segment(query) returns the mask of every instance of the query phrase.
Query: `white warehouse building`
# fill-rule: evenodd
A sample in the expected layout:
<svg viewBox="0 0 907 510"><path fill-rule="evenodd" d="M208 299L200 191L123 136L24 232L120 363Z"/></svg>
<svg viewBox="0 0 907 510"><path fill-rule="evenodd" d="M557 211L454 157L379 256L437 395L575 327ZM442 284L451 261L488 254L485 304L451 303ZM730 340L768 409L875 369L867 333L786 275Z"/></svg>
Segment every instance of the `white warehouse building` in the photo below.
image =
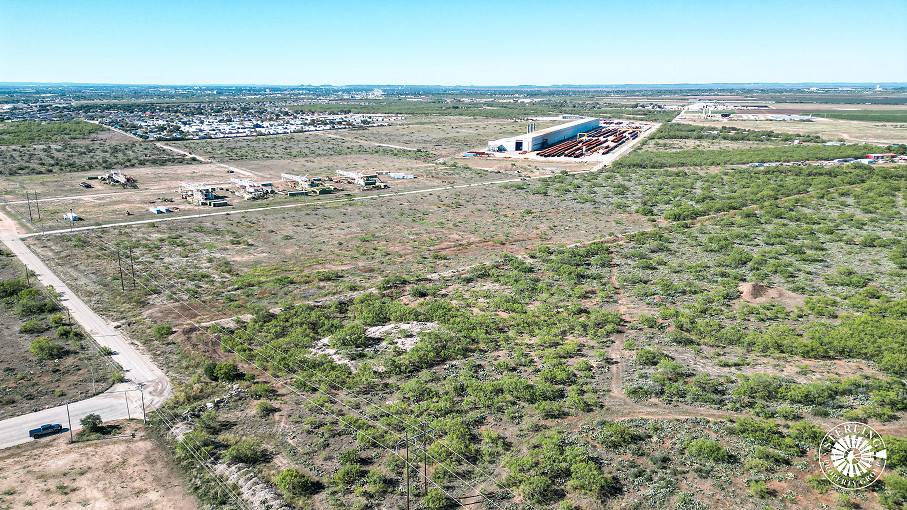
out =
<svg viewBox="0 0 907 510"><path fill-rule="evenodd" d="M488 152L495 152L512 151L516 152L541 150L574 137L578 134L591 131L599 127L601 119L595 118L584 118L562 124L538 131L532 131L521 135L490 141L488 147Z"/></svg>

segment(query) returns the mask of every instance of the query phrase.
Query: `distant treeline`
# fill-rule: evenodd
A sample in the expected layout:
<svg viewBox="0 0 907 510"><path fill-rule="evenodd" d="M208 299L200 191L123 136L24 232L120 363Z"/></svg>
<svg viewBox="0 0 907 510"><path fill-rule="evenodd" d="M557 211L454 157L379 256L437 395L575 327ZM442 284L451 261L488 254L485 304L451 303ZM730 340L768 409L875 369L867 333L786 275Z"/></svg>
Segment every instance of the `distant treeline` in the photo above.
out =
<svg viewBox="0 0 907 510"><path fill-rule="evenodd" d="M864 144L860 145L826 146L822 145L799 145L776 147L752 148L729 150L710 150L694 149L674 151L634 151L614 163L614 168L661 168L734 165L754 163L817 161L825 161L843 158L862 158L868 153L885 151L893 149Z"/></svg>
<svg viewBox="0 0 907 510"><path fill-rule="evenodd" d="M17 147L0 147L0 175L24 175L108 170L107 169L199 163L198 159L185 157L162 149L152 144L134 143L91 143L87 144L68 144L42 147L28 145Z"/></svg>
<svg viewBox="0 0 907 510"><path fill-rule="evenodd" d="M803 142L814 142L818 143L826 141L819 136L811 135L780 133L768 130L749 130L725 126L719 127L703 126L675 123L665 123L654 133L648 139L695 139L718 140L747 141L790 141L799 140Z"/></svg>
<svg viewBox="0 0 907 510"><path fill-rule="evenodd" d="M827 111L811 112L810 115L817 117L830 118L846 120L871 121L874 122L907 122L907 111L903 110L867 110L863 111Z"/></svg>
<svg viewBox="0 0 907 510"><path fill-rule="evenodd" d="M641 108L622 108L618 105L594 104L565 100L524 103L471 103L439 101L412 101L391 99L389 100L305 105L290 107L295 110L317 113L346 114L432 115L452 115L511 119L558 114L566 114L618 118L627 118L652 121L667 121L673 119L679 112Z"/></svg>
<svg viewBox="0 0 907 510"><path fill-rule="evenodd" d="M826 104L875 104L894 105L907 104L907 95L903 95L903 88L901 94L893 96L881 96L875 93L867 94L860 93L823 95L819 94L807 94L777 95L767 94L765 97L779 103L803 103Z"/></svg>
<svg viewBox="0 0 907 510"><path fill-rule="evenodd" d="M48 122L30 121L10 122L0 123L0 145L25 145L73 140L86 138L95 133L106 130L103 126L77 120L71 121L58 121Z"/></svg>

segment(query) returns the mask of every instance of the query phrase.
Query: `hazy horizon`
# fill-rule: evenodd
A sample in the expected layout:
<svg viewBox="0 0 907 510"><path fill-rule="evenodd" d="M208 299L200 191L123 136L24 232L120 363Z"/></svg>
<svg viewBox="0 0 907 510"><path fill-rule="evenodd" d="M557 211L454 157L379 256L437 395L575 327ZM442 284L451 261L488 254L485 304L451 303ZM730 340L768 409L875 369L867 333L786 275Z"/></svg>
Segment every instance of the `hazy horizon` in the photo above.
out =
<svg viewBox="0 0 907 510"><path fill-rule="evenodd" d="M885 0L868 5L850 2L782 2L775 0L759 3L704 1L694 4L672 0L637 5L614 3L555 5L532 0L491 2L466 0L455 5L398 0L394 2L349 1L340 6L318 2L179 2L167 0L151 3L100 1L81 2L0 0L0 16L5 28L0 34L0 74L8 82L202 85L206 84L403 83L624 84L766 83L832 83L843 82L898 83L907 80L907 61L897 55L907 44L907 32L861 21L907 17L907 2Z"/></svg>

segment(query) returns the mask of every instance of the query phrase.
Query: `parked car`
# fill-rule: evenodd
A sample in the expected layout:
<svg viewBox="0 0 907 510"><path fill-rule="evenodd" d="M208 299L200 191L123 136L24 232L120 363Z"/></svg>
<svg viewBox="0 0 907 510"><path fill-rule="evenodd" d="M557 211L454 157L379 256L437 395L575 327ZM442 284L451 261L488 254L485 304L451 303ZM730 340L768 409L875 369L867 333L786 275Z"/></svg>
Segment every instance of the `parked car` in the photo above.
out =
<svg viewBox="0 0 907 510"><path fill-rule="evenodd" d="M92 185L86 182L80 182L79 185L84 188L92 188Z"/></svg>
<svg viewBox="0 0 907 510"><path fill-rule="evenodd" d="M35 429L29 430L29 436L35 439L48 435L53 434L62 430L62 424L45 424L40 427Z"/></svg>

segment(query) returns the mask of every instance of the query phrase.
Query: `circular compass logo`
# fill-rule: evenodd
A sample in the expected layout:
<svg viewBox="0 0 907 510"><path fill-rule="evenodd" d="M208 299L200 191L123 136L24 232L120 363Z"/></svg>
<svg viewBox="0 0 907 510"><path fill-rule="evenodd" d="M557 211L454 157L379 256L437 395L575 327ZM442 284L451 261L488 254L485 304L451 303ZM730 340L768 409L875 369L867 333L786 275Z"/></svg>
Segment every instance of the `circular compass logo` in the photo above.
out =
<svg viewBox="0 0 907 510"><path fill-rule="evenodd" d="M866 424L855 422L847 422L838 425L830 430L821 442L819 449L819 458L821 467L825 476L829 481L842 489L855 490L867 487L878 479L885 467L887 451L881 436L873 429Z"/></svg>

